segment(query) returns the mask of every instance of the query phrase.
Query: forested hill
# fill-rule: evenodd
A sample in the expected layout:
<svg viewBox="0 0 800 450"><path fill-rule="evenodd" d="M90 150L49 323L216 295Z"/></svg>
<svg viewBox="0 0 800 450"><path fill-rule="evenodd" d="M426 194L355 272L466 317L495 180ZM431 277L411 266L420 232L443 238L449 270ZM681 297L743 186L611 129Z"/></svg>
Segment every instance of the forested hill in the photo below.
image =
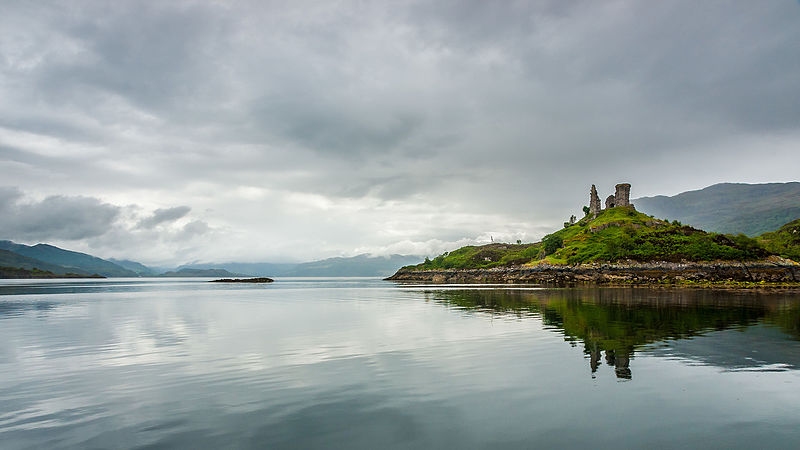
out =
<svg viewBox="0 0 800 450"><path fill-rule="evenodd" d="M39 244L32 246L6 241L0 241L0 249L9 251L22 256L44 262L49 265L55 265L66 271L78 273L97 274L108 277L137 277L136 273L111 262L87 254L66 250L47 244ZM40 270L51 270L40 266Z"/></svg>
<svg viewBox="0 0 800 450"><path fill-rule="evenodd" d="M32 258L21 255L8 250L0 249L0 267L20 269L30 271L36 269L40 271L44 271L59 274L65 274L71 271L64 267L55 264L51 264ZM89 275L88 273L72 270L73 273L82 273Z"/></svg>
<svg viewBox="0 0 800 450"><path fill-rule="evenodd" d="M751 236L756 236L766 232L776 230L783 225L800 217L800 182L784 183L750 184L728 183L718 184L699 190L686 192L670 197L665 196L645 197L632 200L637 210L656 217L677 220L701 229L722 233L737 234L741 233Z"/></svg>

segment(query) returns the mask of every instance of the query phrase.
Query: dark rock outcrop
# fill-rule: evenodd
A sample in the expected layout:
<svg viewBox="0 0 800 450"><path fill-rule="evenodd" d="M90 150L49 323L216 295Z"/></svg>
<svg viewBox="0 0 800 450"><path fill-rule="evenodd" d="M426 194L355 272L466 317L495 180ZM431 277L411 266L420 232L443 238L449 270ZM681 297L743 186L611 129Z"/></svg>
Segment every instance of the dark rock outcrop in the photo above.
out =
<svg viewBox="0 0 800 450"><path fill-rule="evenodd" d="M230 278L211 280L211 282L228 283L270 283L275 281L271 278L263 277L258 277L256 278L238 278L234 279Z"/></svg>

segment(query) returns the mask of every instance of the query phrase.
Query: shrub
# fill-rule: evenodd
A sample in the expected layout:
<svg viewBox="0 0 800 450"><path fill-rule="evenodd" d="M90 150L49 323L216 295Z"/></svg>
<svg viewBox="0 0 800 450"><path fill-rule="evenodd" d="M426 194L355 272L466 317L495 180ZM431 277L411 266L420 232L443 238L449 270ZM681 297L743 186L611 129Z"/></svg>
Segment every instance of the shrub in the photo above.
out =
<svg viewBox="0 0 800 450"><path fill-rule="evenodd" d="M543 247L546 255L550 255L554 253L563 246L563 240L560 236L556 235L547 235L542 241Z"/></svg>

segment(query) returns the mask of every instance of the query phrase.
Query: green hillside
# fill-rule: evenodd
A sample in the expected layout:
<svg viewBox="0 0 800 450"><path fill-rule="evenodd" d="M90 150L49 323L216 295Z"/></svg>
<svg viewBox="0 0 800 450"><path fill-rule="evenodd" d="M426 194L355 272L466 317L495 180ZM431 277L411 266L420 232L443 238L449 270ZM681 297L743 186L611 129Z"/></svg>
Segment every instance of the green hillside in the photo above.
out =
<svg viewBox="0 0 800 450"><path fill-rule="evenodd" d="M638 210L656 217L678 220L709 231L755 236L777 229L784 224L800 217L800 182L757 184L727 183L714 185L700 190L685 192L672 197L662 196L637 198L632 201Z"/></svg>
<svg viewBox="0 0 800 450"><path fill-rule="evenodd" d="M64 267L21 255L8 250L0 249L0 266L7 268L5 273L10 275L12 267L24 271L30 271L37 270L43 272L58 274L64 274L70 272L86 274L82 271L70 270ZM6 275L5 278L11 278L11 276Z"/></svg>
<svg viewBox="0 0 800 450"><path fill-rule="evenodd" d="M743 235L729 235L710 233L674 222L669 222L651 217L628 207L606 209L593 219L588 216L576 223L544 237L541 242L532 244L492 244L481 246L469 246L444 254L413 267L420 270L445 269L489 268L515 265L548 263L557 265L626 260L645 261L674 261L752 260L768 256L770 252L763 248L756 240Z"/></svg>
<svg viewBox="0 0 800 450"><path fill-rule="evenodd" d="M800 219L798 219L786 224L776 231L765 233L757 238L760 244L769 251L784 257L792 259L796 261L800 261Z"/></svg>

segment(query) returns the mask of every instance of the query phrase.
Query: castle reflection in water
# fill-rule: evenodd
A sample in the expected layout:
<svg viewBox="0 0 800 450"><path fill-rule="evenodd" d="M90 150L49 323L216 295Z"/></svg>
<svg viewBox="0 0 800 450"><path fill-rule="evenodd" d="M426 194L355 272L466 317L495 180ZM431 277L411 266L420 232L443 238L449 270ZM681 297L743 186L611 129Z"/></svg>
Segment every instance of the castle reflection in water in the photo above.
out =
<svg viewBox="0 0 800 450"><path fill-rule="evenodd" d="M521 318L540 318L546 328L561 332L566 340L574 344L582 342L593 376L604 363L613 368L617 378L627 380L632 378L631 362L637 351L690 359L702 363L733 370L762 367L792 369L800 368L800 353L787 351L787 346L781 344L785 339L800 340L800 297L795 293L787 292L710 290L704 289L637 288L617 288L605 287L528 290L508 288L486 289L438 289L431 287L428 292L432 300L478 313L512 315ZM729 330L749 330L754 330L744 337L739 333L720 333ZM704 335L707 342L700 342L691 338Z"/></svg>

